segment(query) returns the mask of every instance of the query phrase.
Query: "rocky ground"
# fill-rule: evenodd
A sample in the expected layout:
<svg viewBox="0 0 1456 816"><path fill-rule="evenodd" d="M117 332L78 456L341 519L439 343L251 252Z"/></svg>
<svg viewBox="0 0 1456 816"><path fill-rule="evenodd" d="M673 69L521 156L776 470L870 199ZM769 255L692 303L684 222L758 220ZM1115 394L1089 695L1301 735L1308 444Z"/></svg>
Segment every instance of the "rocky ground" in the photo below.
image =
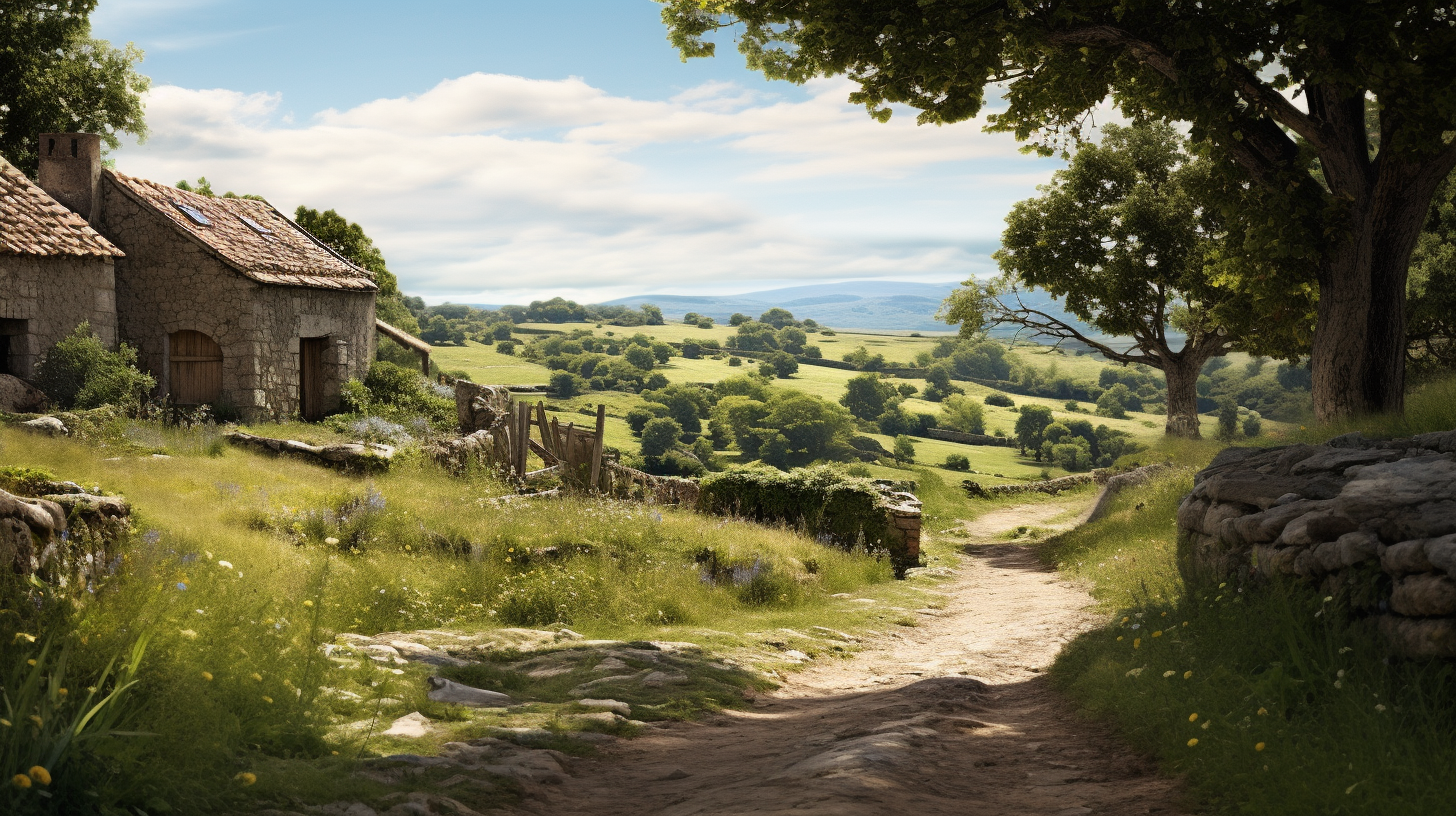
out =
<svg viewBox="0 0 1456 816"><path fill-rule="evenodd" d="M780 691L760 697L751 710L727 712L696 723L671 723L650 728L639 738L614 744L594 758L569 761L551 784L526 784L519 812L535 814L665 814L963 814L1182 814L1178 782L1159 776L1150 762L1133 755L1101 727L1082 721L1068 703L1050 689L1042 674L1064 642L1092 623L1087 594L1044 568L1028 548L996 541L1002 532L1043 522L1063 508L1035 505L988 513L972 525L965 558L948 584L943 608L920 610L920 625L881 637L851 659L826 661L793 675Z"/></svg>

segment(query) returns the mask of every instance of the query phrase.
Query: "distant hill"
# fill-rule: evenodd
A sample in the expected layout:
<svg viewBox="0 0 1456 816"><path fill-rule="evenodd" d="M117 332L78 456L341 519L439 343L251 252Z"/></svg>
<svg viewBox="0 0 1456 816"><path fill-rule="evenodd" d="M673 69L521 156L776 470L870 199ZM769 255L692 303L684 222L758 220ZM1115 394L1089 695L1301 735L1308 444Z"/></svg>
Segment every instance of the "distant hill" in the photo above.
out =
<svg viewBox="0 0 1456 816"><path fill-rule="evenodd" d="M958 285L952 282L939 284L891 281L850 281L845 282L799 286L729 295L697 296L669 295L640 295L609 301L607 305L624 305L636 308L645 303L657 304L669 319L680 319L686 312L697 312L725 323L734 312L756 317L772 307L790 309L799 319L810 318L830 327L931 332L951 330L948 326L935 320L934 315L941 303Z"/></svg>

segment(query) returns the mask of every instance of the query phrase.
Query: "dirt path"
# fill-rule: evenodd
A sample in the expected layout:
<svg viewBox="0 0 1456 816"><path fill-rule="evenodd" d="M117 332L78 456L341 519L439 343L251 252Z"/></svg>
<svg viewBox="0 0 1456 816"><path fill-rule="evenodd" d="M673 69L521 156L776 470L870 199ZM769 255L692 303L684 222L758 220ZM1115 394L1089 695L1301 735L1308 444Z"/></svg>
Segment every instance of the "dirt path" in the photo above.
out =
<svg viewBox="0 0 1456 816"><path fill-rule="evenodd" d="M1099 727L1079 720L1071 705L1050 689L1041 674L1063 643L1090 624L1088 595L1041 566L1033 554L1020 546L991 543L996 534L1024 525L1043 526L1064 507L1030 505L993 512L968 525L973 540L953 581L945 585L946 607L921 614L922 624L883 637L850 660L826 662L792 676L784 688L759 700L751 711L723 713L704 722L659 727L594 759L576 762L563 785L534 787L521 807L527 813L567 816L575 814L836 814L1172 814L1181 813L1177 783L1162 777Z"/></svg>

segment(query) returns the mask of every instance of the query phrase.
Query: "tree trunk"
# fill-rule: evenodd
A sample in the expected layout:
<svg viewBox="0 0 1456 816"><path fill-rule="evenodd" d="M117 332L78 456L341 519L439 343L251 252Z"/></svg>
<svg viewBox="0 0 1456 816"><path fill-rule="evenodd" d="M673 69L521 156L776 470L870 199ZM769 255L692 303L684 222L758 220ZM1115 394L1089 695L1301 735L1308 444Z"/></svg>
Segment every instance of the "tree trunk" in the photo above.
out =
<svg viewBox="0 0 1456 816"><path fill-rule="evenodd" d="M1201 438L1200 419L1197 403L1197 381L1206 358L1198 356L1179 359L1165 359L1163 370L1165 375L1167 395L1167 409L1165 431L1166 435L1194 439Z"/></svg>
<svg viewBox="0 0 1456 816"><path fill-rule="evenodd" d="M1433 164L1401 165L1393 161L1384 164L1368 196L1349 201L1345 235L1331 251L1321 271L1317 322L1311 356L1316 421L1326 423L1367 414L1403 411L1406 336L1405 297L1409 261L1427 215L1428 206L1441 179Z"/></svg>

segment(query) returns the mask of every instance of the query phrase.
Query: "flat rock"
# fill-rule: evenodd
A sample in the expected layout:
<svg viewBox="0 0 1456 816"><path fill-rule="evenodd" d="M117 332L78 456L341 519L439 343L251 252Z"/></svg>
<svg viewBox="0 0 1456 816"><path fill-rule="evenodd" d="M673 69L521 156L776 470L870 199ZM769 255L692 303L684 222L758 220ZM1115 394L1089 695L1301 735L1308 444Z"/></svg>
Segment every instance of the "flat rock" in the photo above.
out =
<svg viewBox="0 0 1456 816"><path fill-rule="evenodd" d="M428 733L430 720L418 712L412 712L393 721L390 728L383 732L383 736L394 736L410 738L419 738L424 736Z"/></svg>
<svg viewBox="0 0 1456 816"><path fill-rule="evenodd" d="M474 707L507 707L515 704L515 700L504 693L476 688L433 675L426 680L430 688L427 694L428 699L435 702L450 703Z"/></svg>
<svg viewBox="0 0 1456 816"><path fill-rule="evenodd" d="M42 435L56 437L69 435L69 431L61 420L53 416L44 416L21 423L19 427L30 432Z"/></svg>
<svg viewBox="0 0 1456 816"><path fill-rule="evenodd" d="M631 707L628 703L611 699L600 699L585 698L577 700L577 704L591 708L599 708L614 712L623 716L630 716L631 711Z"/></svg>

